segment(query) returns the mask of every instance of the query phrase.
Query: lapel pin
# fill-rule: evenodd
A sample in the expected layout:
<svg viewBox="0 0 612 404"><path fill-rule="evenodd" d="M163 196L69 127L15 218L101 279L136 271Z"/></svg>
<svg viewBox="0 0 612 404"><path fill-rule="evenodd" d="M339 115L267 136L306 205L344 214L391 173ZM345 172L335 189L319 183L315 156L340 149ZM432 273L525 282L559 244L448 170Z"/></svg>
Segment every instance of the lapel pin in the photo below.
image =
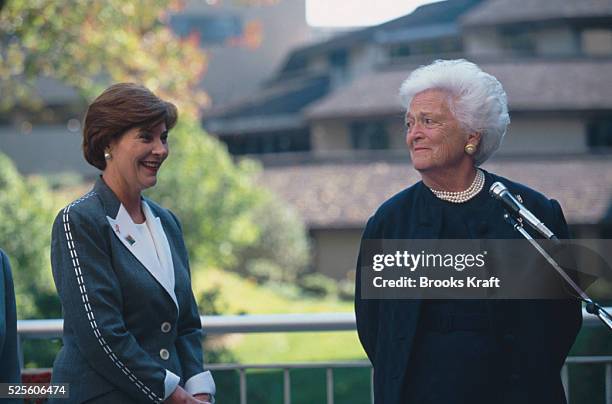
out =
<svg viewBox="0 0 612 404"><path fill-rule="evenodd" d="M130 245L130 246L134 245L136 241L132 236L128 234L125 238L128 242Z"/></svg>
<svg viewBox="0 0 612 404"><path fill-rule="evenodd" d="M522 199L521 195L517 194L516 193L517 200L521 203L523 203L523 199Z"/></svg>

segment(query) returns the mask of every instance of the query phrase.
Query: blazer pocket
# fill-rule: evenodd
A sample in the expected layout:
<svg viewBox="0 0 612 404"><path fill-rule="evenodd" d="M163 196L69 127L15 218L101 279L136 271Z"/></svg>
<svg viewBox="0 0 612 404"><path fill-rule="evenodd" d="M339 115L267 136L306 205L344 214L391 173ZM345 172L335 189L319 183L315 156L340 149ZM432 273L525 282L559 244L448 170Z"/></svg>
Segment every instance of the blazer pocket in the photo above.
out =
<svg viewBox="0 0 612 404"><path fill-rule="evenodd" d="M71 383L71 398L70 402L82 403L94 401L104 395L116 389L115 386L110 383L94 371L88 371L75 383ZM79 387L74 389L76 396L74 402L72 396L73 386L77 386Z"/></svg>

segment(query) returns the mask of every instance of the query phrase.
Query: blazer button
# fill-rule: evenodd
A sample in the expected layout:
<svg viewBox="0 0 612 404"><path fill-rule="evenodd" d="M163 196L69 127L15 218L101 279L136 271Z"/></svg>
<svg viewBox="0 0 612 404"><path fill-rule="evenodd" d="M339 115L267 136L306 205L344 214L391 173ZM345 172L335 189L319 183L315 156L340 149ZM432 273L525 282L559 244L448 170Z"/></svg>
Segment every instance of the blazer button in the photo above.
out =
<svg viewBox="0 0 612 404"><path fill-rule="evenodd" d="M159 354L162 360L168 360L170 356L169 351L166 349L161 349Z"/></svg>
<svg viewBox="0 0 612 404"><path fill-rule="evenodd" d="M163 333L167 333L170 332L171 328L172 328L170 323L168 322L163 322L161 325L161 330Z"/></svg>

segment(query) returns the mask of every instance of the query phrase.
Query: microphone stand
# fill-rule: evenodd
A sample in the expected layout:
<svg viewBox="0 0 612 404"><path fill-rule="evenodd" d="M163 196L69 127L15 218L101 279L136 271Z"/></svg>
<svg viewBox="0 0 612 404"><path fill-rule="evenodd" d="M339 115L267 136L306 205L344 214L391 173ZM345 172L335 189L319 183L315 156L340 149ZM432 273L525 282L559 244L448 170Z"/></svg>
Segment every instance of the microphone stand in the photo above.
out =
<svg viewBox="0 0 612 404"><path fill-rule="evenodd" d="M578 294L580 299L586 303L586 311L591 314L596 315L612 332L612 316L599 304L593 301L569 275L559 265L542 247L539 243L536 242L533 238L523 227L522 221L519 220L509 213L504 213L504 219L511 224L515 230L519 232L524 238L528 240L533 247L542 255L561 276ZM550 239L557 240L554 236Z"/></svg>

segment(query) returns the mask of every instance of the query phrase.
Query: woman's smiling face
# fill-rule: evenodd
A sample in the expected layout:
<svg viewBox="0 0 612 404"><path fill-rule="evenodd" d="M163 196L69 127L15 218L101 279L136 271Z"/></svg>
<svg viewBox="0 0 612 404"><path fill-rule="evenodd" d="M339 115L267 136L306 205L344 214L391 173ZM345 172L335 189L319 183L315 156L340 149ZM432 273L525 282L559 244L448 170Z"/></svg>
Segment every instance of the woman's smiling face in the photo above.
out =
<svg viewBox="0 0 612 404"><path fill-rule="evenodd" d="M167 141L168 135L165 122L162 122L150 129L136 128L129 130L117 140L112 142L109 146L112 157L106 164L105 175L110 175L130 189L139 192L155 185L157 181L157 174L161 165L167 157L169 152Z"/></svg>
<svg viewBox="0 0 612 404"><path fill-rule="evenodd" d="M419 171L425 171L458 166L463 159L471 158L463 151L468 139L468 133L462 129L460 122L455 118L449 106L449 94L439 89L430 89L417 94L413 98L406 116L407 133L406 140L414 167Z"/></svg>

